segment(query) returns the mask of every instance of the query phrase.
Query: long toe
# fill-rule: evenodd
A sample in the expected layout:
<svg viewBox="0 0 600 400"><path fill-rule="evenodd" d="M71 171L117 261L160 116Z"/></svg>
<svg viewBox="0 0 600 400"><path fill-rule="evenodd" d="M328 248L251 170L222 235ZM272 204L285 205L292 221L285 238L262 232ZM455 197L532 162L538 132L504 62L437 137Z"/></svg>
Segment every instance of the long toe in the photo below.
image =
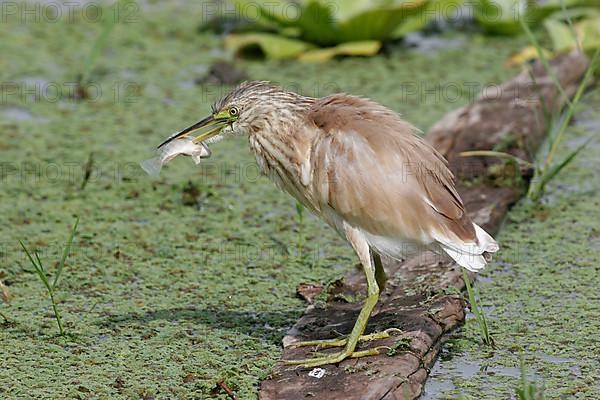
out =
<svg viewBox="0 0 600 400"><path fill-rule="evenodd" d="M296 365L300 366L304 368L312 368L325 365L332 364L336 364L342 361L348 357L352 354L345 351L335 353L324 356L320 356L315 358L308 359L294 360L285 360L284 362L289 365Z"/></svg>
<svg viewBox="0 0 600 400"><path fill-rule="evenodd" d="M337 347L341 347L346 345L348 341L347 335L336 339L316 340L310 341L303 341L292 344L293 348L314 346L318 348ZM361 335L359 338L359 342L373 341L388 338L392 336L391 333L403 334L403 333L400 329L396 328L390 328L383 331L371 333L366 335Z"/></svg>
<svg viewBox="0 0 600 400"><path fill-rule="evenodd" d="M336 364L342 361L347 358L358 358L377 355L380 354L379 348L373 348L375 349L370 349L353 352L349 353L345 351L340 352L309 359L297 360L289 360L283 361L289 365L297 365L303 368L311 368L318 367L331 364Z"/></svg>
<svg viewBox="0 0 600 400"><path fill-rule="evenodd" d="M303 341L292 344L292 347L296 348L301 347L310 347L314 346L318 348L335 347L342 347L346 345L347 341L347 337L343 337L338 339L320 340L307 341Z"/></svg>

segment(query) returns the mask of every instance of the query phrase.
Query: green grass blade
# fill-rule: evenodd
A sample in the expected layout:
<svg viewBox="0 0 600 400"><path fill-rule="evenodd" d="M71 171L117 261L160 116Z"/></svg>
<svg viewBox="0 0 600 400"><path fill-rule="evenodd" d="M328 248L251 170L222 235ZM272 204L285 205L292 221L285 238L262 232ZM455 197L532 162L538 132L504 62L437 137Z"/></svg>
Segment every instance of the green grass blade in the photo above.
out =
<svg viewBox="0 0 600 400"><path fill-rule="evenodd" d="M565 157L561 162L556 165L551 164L557 152L567 128L572 120L576 107L579 103L584 92L593 75L597 63L600 57L600 46L594 53L588 67L564 116L558 124L559 126L556 135L550 134L550 149L543 163L543 166L538 169L530 186L528 192L527 197L532 200L537 200L541 197L544 188L547 183L567 165L572 161L575 157L585 146L588 142L578 148Z"/></svg>
<svg viewBox="0 0 600 400"><path fill-rule="evenodd" d="M53 286L51 286L48 280L40 258L37 252L34 252L35 260L23 242L19 240L21 246L27 255L35 270L38 275L42 281L48 292L51 302L55 317L59 330L61 336L64 336L65 332L63 327L60 313L56 302L54 297Z"/></svg>
<svg viewBox="0 0 600 400"><path fill-rule="evenodd" d="M465 151L458 154L462 157L481 156L488 156L492 157L505 158L513 161L518 164L528 166L533 166L529 161L524 160L509 153L502 152L490 150L474 150L472 151Z"/></svg>
<svg viewBox="0 0 600 400"><path fill-rule="evenodd" d="M520 360L520 379L519 386L516 390L517 398L519 400L529 400L529 397L527 391L527 384L526 372L523 357L523 355L521 355Z"/></svg>
<svg viewBox="0 0 600 400"><path fill-rule="evenodd" d="M489 332L487 322L483 313L478 307L474 293L472 289L468 275L465 269L463 269L463 279L465 283L466 288L469 299L470 307L479 325L480 335L483 341L486 345L493 346L494 344L493 340Z"/></svg>
<svg viewBox="0 0 600 400"><path fill-rule="evenodd" d="M80 85L87 85L88 81L98 56L105 46L111 33L117 24L114 17L105 17L103 29L95 41L88 55L84 61L84 66L79 81ZM120 8L120 4L116 6Z"/></svg>
<svg viewBox="0 0 600 400"><path fill-rule="evenodd" d="M596 49L596 50L593 56L573 99L573 102L569 104L569 107L565 116L562 121L557 135L553 142L553 145L545 161L544 170L550 164L556 152L564 134L571 120L575 110L575 106L579 103L584 91L591 79L599 56L600 56L600 47Z"/></svg>
<svg viewBox="0 0 600 400"><path fill-rule="evenodd" d="M576 45L577 49L580 53L583 53L583 50L577 36L577 34L575 30L573 25L571 16L567 13L567 10L566 5L564 0L560 0L561 10L562 15L566 18L568 26L570 30Z"/></svg>
<svg viewBox="0 0 600 400"><path fill-rule="evenodd" d="M36 262L31 254L27 248L22 241L18 240L21 246L26 253L37 274L43 283L50 292L51 288L42 265L41 266L41 262L38 266L39 258L36 251L35 254L36 258L38 261Z"/></svg>
<svg viewBox="0 0 600 400"><path fill-rule="evenodd" d="M571 101L559 81L553 69L549 63L545 56L542 48L529 27L522 17L519 20L522 27L528 37L530 41L536 49L539 57L545 68L549 76L550 76L558 90L565 99L565 100L571 107Z"/></svg>
<svg viewBox="0 0 600 400"><path fill-rule="evenodd" d="M45 274L45 271L43 267L43 265L40 258L39 259L39 255L37 251L34 251L34 255L37 261L37 265L39 266L40 270L44 272Z"/></svg>
<svg viewBox="0 0 600 400"><path fill-rule="evenodd" d="M545 172L541 177L540 187L543 191L544 186L550 181L565 167L572 162L577 155L586 147L593 137L589 137L583 144L579 146L571 152L560 162L551 166Z"/></svg>
<svg viewBox="0 0 600 400"><path fill-rule="evenodd" d="M530 382L527 376L527 372L523 353L521 353L520 358L520 379L519 386L516 390L517 398L519 400L544 400L543 390L538 390L538 388L534 382Z"/></svg>
<svg viewBox="0 0 600 400"><path fill-rule="evenodd" d="M44 284L48 289L49 290L51 290L47 276L44 268L37 252L35 251L34 250L34 255L37 261L39 269L39 274Z"/></svg>
<svg viewBox="0 0 600 400"><path fill-rule="evenodd" d="M528 68L528 72L531 79L534 85L536 93L538 94L540 103L542 107L542 111L544 116L544 119L548 125L551 125L553 120L552 118L551 111L540 89L540 87L533 72L531 68Z"/></svg>
<svg viewBox="0 0 600 400"><path fill-rule="evenodd" d="M10 321L4 314L0 312L0 317L3 318L4 322L5 323L9 323Z"/></svg>
<svg viewBox="0 0 600 400"><path fill-rule="evenodd" d="M71 230L70 235L63 251L63 253L57 270L54 279L52 286L53 289L56 288L58 282L63 270L66 259L68 257L76 231L79 221L79 217L77 217L73 226Z"/></svg>
<svg viewBox="0 0 600 400"><path fill-rule="evenodd" d="M51 301L52 306L59 330L60 335L63 336L65 335L64 327L63 327L61 314L60 314L54 295L53 291L49 290L49 293Z"/></svg>
<svg viewBox="0 0 600 400"><path fill-rule="evenodd" d="M552 118L549 125L547 130L548 134L548 145L547 143L548 150L548 154L550 151L554 146L554 144L558 135L559 129L561 125L562 127L562 119L560 115L558 118Z"/></svg>
<svg viewBox="0 0 600 400"><path fill-rule="evenodd" d="M34 260L30 253L22 241L19 240L19 242L21 246L26 253L31 263L36 269L37 271L38 267L36 261L34 261Z"/></svg>

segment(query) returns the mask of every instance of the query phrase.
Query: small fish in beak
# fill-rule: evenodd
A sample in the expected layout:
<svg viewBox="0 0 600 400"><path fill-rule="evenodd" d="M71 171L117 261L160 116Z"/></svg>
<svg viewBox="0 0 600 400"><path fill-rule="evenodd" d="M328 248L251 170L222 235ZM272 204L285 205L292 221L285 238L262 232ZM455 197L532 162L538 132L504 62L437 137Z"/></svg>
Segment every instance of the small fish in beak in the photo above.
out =
<svg viewBox="0 0 600 400"><path fill-rule="evenodd" d="M208 116L191 126L170 136L159 145L157 149L158 156L152 159L146 160L140 163L141 167L150 175L157 176L162 168L163 164L181 154L187 155L191 156L194 162L198 164L202 158L208 158L212 154L204 142L218 136L224 127L230 124L230 118L224 115L217 114ZM201 132L197 137L193 138L190 134L197 131Z"/></svg>
<svg viewBox="0 0 600 400"><path fill-rule="evenodd" d="M158 176L164 164L180 155L184 155L191 156L195 164L199 164L202 158L209 158L211 153L207 146L202 142L196 143L194 137L184 137L174 138L158 148L156 157L141 162L140 165L145 172L152 176Z"/></svg>

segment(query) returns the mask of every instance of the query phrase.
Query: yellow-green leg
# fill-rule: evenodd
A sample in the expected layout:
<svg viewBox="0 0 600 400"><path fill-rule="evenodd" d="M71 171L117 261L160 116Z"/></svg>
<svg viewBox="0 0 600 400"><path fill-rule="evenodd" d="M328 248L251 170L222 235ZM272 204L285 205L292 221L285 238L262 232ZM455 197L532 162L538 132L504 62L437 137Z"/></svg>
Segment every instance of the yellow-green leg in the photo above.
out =
<svg viewBox="0 0 600 400"><path fill-rule="evenodd" d="M379 293L383 292L386 284L387 279L386 275L381 258L379 254L373 251L372 253L373 257L373 260L375 268L375 276L377 284L379 289Z"/></svg>
<svg viewBox="0 0 600 400"><path fill-rule="evenodd" d="M373 349L356 352L354 351L360 339L366 328L369 317L379 298L379 289L375 275L375 267L371 257L368 244L362 234L357 230L344 223L346 237L353 247L359 258L363 267L367 281L367 298L362 308L351 332L345 340L344 348L341 352L324 355L310 359L285 361L286 363L294 365L300 365L306 368L310 368L324 365L337 363L349 357L360 357L379 354L379 350Z"/></svg>
<svg viewBox="0 0 600 400"><path fill-rule="evenodd" d="M303 347L314 346L318 348L337 347L341 347L346 345L348 341L348 336L345 336L334 339L318 340L297 342L292 347ZM385 286L387 278L380 255L378 253L371 251L375 272L375 277L380 294ZM383 331L359 336L359 342L373 341L391 337L392 332L402 333L401 329L394 328L390 328Z"/></svg>

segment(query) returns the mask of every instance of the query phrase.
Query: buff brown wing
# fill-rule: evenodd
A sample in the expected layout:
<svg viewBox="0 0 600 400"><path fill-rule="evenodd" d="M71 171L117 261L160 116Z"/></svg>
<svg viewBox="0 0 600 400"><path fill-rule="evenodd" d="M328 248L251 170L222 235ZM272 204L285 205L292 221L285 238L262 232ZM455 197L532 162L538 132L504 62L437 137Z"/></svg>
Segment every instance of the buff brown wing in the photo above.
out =
<svg viewBox="0 0 600 400"><path fill-rule="evenodd" d="M480 228L472 223L454 186L453 178L443 158L428 144L416 135L416 129L386 108L368 100L356 97L333 95L318 102L308 116L314 125L324 132L313 145L311 157L321 175L316 177L314 190L321 209L328 208L342 220L378 239L390 244L395 240L400 248L407 242L428 245L435 242L461 265L474 270L482 268L485 264L482 254L485 248L489 251L498 250L495 241Z"/></svg>

